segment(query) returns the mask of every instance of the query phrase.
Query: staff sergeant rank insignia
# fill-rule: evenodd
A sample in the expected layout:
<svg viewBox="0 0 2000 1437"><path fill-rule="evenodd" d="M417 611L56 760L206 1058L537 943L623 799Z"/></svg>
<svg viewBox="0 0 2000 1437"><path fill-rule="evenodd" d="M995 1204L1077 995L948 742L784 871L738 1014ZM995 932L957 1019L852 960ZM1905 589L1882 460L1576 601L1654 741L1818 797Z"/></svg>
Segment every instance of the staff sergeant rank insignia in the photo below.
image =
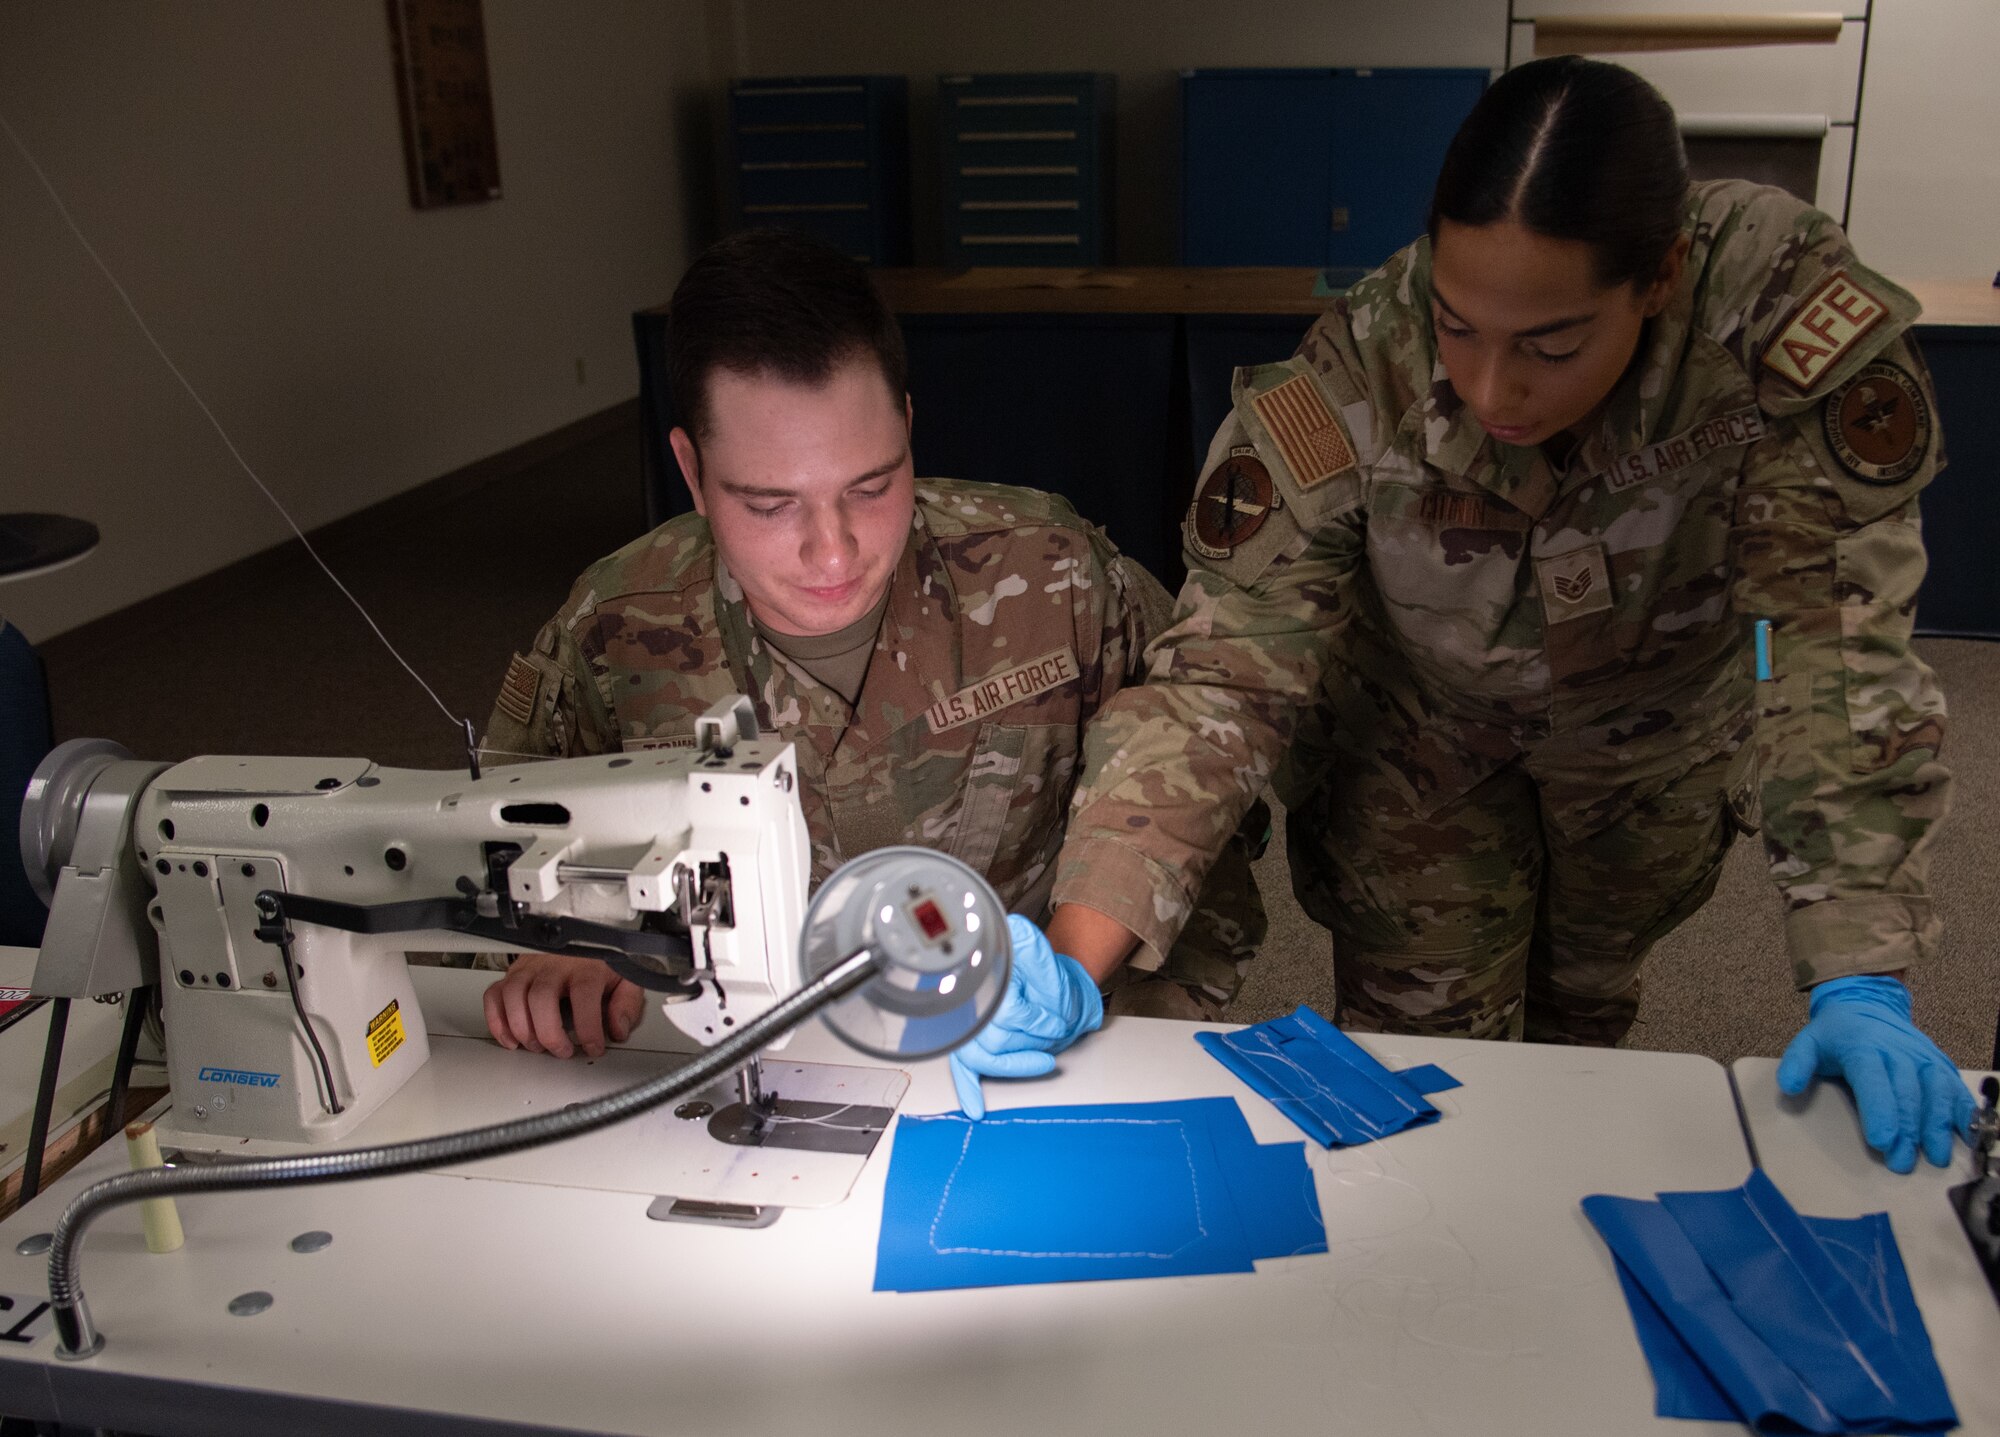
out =
<svg viewBox="0 0 2000 1437"><path fill-rule="evenodd" d="M1933 428L1931 411L1918 383L1900 367L1885 361L1869 364L1829 396L1822 409L1823 433L1830 451L1851 475L1868 483L1887 486L1902 482L1919 468L1929 451Z"/></svg>
<svg viewBox="0 0 2000 1437"><path fill-rule="evenodd" d="M1210 473L1198 492L1191 515L1189 543L1198 554L1213 560L1229 559L1235 546L1255 536L1278 503L1269 474L1251 446L1236 446L1226 460Z"/></svg>

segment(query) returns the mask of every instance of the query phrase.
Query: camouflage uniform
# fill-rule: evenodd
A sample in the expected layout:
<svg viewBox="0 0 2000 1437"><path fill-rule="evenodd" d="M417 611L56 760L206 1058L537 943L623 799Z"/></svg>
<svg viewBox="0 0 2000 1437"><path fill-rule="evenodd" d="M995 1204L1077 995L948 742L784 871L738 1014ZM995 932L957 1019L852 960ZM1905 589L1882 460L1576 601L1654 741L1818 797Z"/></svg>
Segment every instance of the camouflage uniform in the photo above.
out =
<svg viewBox="0 0 2000 1437"><path fill-rule="evenodd" d="M1237 372L1233 413L1214 442L1186 531L1191 572L1172 628L1153 644L1147 684L1121 693L1093 728L1053 899L1105 910L1154 946L1169 943L1212 854L1273 772L1291 815L1295 890L1334 935L1341 1020L1355 1027L1612 1043L1630 1025L1644 951L1707 897L1732 834L1761 820L1798 983L1906 968L1934 948L1939 930L1925 886L1925 840L1946 808L1942 694L1908 643L1924 562L1915 498L1943 462L1927 373L1906 335L1916 301L1858 263L1834 222L1776 190L1724 181L1691 192L1687 273L1589 434L1559 470L1541 450L1498 445L1463 408L1438 363L1429 315L1429 245L1406 249L1314 324L1292 361ZM1757 682L1751 651L1754 620L1771 621L1773 679Z"/></svg>
<svg viewBox="0 0 2000 1437"><path fill-rule="evenodd" d="M1141 653L1172 611L1165 590L1057 497L1010 486L919 480L915 516L858 702L853 705L762 640L700 517L681 516L595 565L579 579L568 602L510 667L487 731L486 746L501 756L563 756L693 745L695 719L720 697L749 693L762 726L795 742L816 885L847 859L884 845L917 844L948 851L985 875L1009 909L1043 922L1086 724L1111 695L1138 677ZM1119 979L1116 1010L1210 1019L1229 999L1264 932L1264 913L1248 866L1269 825L1261 807L1232 839L1203 891L1200 916L1166 958L1142 954L1136 967L1172 982Z"/></svg>

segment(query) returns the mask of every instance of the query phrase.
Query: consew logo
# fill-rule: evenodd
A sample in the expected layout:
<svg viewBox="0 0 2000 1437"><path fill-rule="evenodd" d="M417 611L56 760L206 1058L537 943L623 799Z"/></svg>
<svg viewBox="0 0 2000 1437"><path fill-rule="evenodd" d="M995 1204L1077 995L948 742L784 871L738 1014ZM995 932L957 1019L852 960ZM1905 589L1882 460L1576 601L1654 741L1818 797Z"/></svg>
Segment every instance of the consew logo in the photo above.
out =
<svg viewBox="0 0 2000 1437"><path fill-rule="evenodd" d="M213 1082L250 1087L275 1088L279 1086L280 1079L278 1074L214 1067L202 1067L197 1078L202 1082Z"/></svg>

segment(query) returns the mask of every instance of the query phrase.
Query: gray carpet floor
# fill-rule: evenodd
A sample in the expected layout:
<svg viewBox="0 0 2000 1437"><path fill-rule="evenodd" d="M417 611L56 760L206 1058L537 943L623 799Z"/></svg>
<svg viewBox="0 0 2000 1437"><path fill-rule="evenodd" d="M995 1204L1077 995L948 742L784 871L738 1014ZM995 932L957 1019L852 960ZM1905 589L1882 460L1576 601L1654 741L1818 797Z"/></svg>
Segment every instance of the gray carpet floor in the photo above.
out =
<svg viewBox="0 0 2000 1437"><path fill-rule="evenodd" d="M392 659L302 551L286 571L207 593L199 604L174 594L45 645L58 737L113 737L141 756L172 761L199 753L360 754L394 766L453 766L463 747L452 725ZM451 711L483 725L510 652L526 645L586 565L644 530L636 427L615 432L489 486L474 497L349 541L326 556ZM1918 1019L1962 1067L1988 1063L2000 1004L2000 911L1991 877L2000 848L2000 645L1929 639L1919 647L1943 677L1953 720L1948 756L1958 776L1956 807L1933 848L1933 885L1947 925L1943 952L1914 981ZM1738 843L1715 898L1648 959L1644 1003L1630 1046L1713 1056L1777 1055L1804 1019L1804 999L1791 988L1777 901L1755 843ZM1279 838L1258 867L1272 933L1230 1015L1251 1022L1306 1004L1332 1011L1332 944L1292 900L1279 821Z"/></svg>

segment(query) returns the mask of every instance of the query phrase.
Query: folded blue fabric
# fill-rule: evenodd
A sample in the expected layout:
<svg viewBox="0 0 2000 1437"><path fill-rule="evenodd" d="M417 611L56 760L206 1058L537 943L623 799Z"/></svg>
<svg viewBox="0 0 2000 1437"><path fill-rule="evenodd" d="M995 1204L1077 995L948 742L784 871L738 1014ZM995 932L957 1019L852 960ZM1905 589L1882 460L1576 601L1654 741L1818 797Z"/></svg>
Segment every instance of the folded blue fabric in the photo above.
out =
<svg viewBox="0 0 2000 1437"><path fill-rule="evenodd" d="M1323 1147L1353 1146L1436 1120L1440 1113L1425 1097L1461 1084L1434 1064L1394 1073L1313 1011L1301 1005L1293 1014L1227 1033L1199 1032L1197 1042Z"/></svg>
<svg viewBox="0 0 2000 1437"><path fill-rule="evenodd" d="M1257 1259L1326 1250L1317 1194L1301 1143L1259 1145L1232 1099L1212 1098L1184 1102L1011 1109L974 1121L958 1113L900 1118L887 1180L874 1289L903 1291L1252 1270Z"/></svg>
<svg viewBox="0 0 2000 1437"><path fill-rule="evenodd" d="M1745 1422L1761 1433L1945 1432L1958 1423L1885 1214L1849 1220L1802 1218L1760 1170L1740 1189L1711 1193L1663 1193L1656 1202L1599 1195L1584 1199L1583 1208L1612 1251L1642 1349L1655 1376L1658 1416Z"/></svg>

